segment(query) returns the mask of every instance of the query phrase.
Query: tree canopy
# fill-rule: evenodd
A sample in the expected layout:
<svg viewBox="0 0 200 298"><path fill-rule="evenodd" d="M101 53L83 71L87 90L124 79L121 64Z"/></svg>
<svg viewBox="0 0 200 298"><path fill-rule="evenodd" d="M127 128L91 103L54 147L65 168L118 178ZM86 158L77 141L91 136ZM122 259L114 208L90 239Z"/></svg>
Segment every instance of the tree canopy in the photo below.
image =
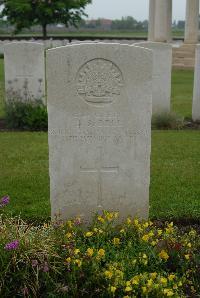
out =
<svg viewBox="0 0 200 298"><path fill-rule="evenodd" d="M47 25L52 24L56 24L61 23L67 26L72 25L77 26L80 21L82 16L86 15L84 12L85 6L93 1L91 0L0 0L0 5L3 5L3 9L0 16L2 18L6 17L11 24L15 25L16 32L20 32L24 28L29 28L34 25L41 25L43 30L43 35L45 39L47 32Z"/></svg>

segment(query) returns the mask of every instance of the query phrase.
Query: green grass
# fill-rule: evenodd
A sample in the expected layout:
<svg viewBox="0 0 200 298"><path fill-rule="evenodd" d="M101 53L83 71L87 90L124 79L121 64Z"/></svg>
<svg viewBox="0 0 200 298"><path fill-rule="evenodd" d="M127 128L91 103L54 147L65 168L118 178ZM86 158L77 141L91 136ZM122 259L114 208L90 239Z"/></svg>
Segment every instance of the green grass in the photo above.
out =
<svg viewBox="0 0 200 298"><path fill-rule="evenodd" d="M1 152L0 167L0 195L9 194L11 198L10 210L15 214L19 214L22 213L23 217L38 218L46 218L50 215L49 196L48 158L47 133L4 133L0 133L0 144Z"/></svg>
<svg viewBox="0 0 200 298"><path fill-rule="evenodd" d="M194 71L192 70L173 70L172 73L172 89L171 106L172 110L176 112L178 114L183 116L187 118L191 118L192 114L192 103L193 87Z"/></svg>
<svg viewBox="0 0 200 298"><path fill-rule="evenodd" d="M100 37L124 37L122 38L131 37L131 38L138 37L147 37L148 33L147 31L143 31L123 30L91 30L77 30L69 32L69 31L61 29L60 31L49 31L48 34L50 36L54 35L52 36L70 37L74 37L78 36L85 37L83 36ZM38 37L42 37L42 33L40 32L31 32L23 31L20 33L15 35L15 36L20 37L31 37L33 36ZM179 37L183 38L184 36L184 30L173 30L172 32L172 36L175 37ZM12 34L0 32L0 36L4 37L7 36L13 36Z"/></svg>
<svg viewBox="0 0 200 298"><path fill-rule="evenodd" d="M197 131L153 131L152 146L151 178L150 197L150 212L151 218L171 218L175 219L186 218L200 219L200 161L199 157L200 147L200 133ZM25 218L29 217L34 220L47 219L50 214L49 191L48 162L48 154L47 133L32 133L22 132L13 133L0 133L1 154L0 165L0 197L8 193L11 198L11 204L7 209L15 214L21 214Z"/></svg>

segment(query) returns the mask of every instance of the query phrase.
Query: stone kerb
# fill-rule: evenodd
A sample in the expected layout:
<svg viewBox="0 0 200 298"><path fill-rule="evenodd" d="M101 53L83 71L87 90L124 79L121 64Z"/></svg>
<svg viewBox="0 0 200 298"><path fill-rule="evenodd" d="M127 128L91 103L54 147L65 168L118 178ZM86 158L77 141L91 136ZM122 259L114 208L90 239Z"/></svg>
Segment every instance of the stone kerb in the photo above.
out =
<svg viewBox="0 0 200 298"><path fill-rule="evenodd" d="M64 219L79 215L89 221L92 215L103 210L113 210L120 211L121 216L136 215L142 218L148 218L149 201L151 130L152 66L152 54L149 50L127 45L95 43L71 45L47 51L47 82L49 129L48 135L49 139L49 165L52 218L58 213Z"/></svg>

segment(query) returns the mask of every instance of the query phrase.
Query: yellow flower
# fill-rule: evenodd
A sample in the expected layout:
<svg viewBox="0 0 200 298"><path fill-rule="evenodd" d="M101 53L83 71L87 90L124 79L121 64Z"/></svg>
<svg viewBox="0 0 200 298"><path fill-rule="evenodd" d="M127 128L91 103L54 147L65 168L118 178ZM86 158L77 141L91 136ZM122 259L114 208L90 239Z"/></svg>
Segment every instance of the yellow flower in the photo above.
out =
<svg viewBox="0 0 200 298"><path fill-rule="evenodd" d="M72 237L72 233L68 232L66 235L67 238L71 238Z"/></svg>
<svg viewBox="0 0 200 298"><path fill-rule="evenodd" d="M185 257L186 260L189 260L190 259L190 255L188 254L186 254Z"/></svg>
<svg viewBox="0 0 200 298"><path fill-rule="evenodd" d="M97 218L99 222L104 223L105 221L105 220L102 216L98 216L98 218Z"/></svg>
<svg viewBox="0 0 200 298"><path fill-rule="evenodd" d="M152 279L156 279L157 275L157 273L155 272L153 273L151 273L150 276Z"/></svg>
<svg viewBox="0 0 200 298"><path fill-rule="evenodd" d="M79 259L77 259L74 261L75 265L76 263L78 267L81 267L82 263L83 262Z"/></svg>
<svg viewBox="0 0 200 298"><path fill-rule="evenodd" d="M127 281L126 284L127 287L131 285L131 282L129 281Z"/></svg>
<svg viewBox="0 0 200 298"><path fill-rule="evenodd" d="M191 245L193 244L189 243L186 245L190 248L193 246Z"/></svg>
<svg viewBox="0 0 200 298"><path fill-rule="evenodd" d="M146 254L143 254L143 257L142 255L143 259L147 259L148 258Z"/></svg>
<svg viewBox="0 0 200 298"><path fill-rule="evenodd" d="M153 246L155 246L157 244L156 241L152 241L151 244Z"/></svg>
<svg viewBox="0 0 200 298"><path fill-rule="evenodd" d="M125 233L125 231L126 230L122 229L121 228L120 233Z"/></svg>
<svg viewBox="0 0 200 298"><path fill-rule="evenodd" d="M131 223L131 219L129 218L127 218L126 222L129 226Z"/></svg>
<svg viewBox="0 0 200 298"><path fill-rule="evenodd" d="M164 232L160 229L158 229L157 232L159 236L163 234L161 233Z"/></svg>
<svg viewBox="0 0 200 298"><path fill-rule="evenodd" d="M113 286L111 286L110 289L111 293L115 293L115 292L117 288Z"/></svg>
<svg viewBox="0 0 200 298"><path fill-rule="evenodd" d="M170 289L164 289L163 292L167 297L170 297L174 295L174 292Z"/></svg>
<svg viewBox="0 0 200 298"><path fill-rule="evenodd" d="M169 256L165 250L163 250L159 253L159 257L164 260L168 260Z"/></svg>
<svg viewBox="0 0 200 298"><path fill-rule="evenodd" d="M145 235L143 235L142 240L146 242L148 242L149 238L149 235L147 234Z"/></svg>
<svg viewBox="0 0 200 298"><path fill-rule="evenodd" d="M74 252L75 256L76 255L80 253L80 250L79 249L75 249Z"/></svg>
<svg viewBox="0 0 200 298"><path fill-rule="evenodd" d="M105 250L103 249L99 249L97 253L99 255L97 256L101 258L105 256Z"/></svg>
<svg viewBox="0 0 200 298"><path fill-rule="evenodd" d="M125 289L125 292L129 292L132 291L132 287L131 286L127 286Z"/></svg>
<svg viewBox="0 0 200 298"><path fill-rule="evenodd" d="M173 281L176 277L174 274L170 274L168 277L169 281Z"/></svg>
<svg viewBox="0 0 200 298"><path fill-rule="evenodd" d="M144 294L147 293L147 287L142 287L142 291Z"/></svg>
<svg viewBox="0 0 200 298"><path fill-rule="evenodd" d="M149 224L148 222L145 222L143 225L144 228L148 228Z"/></svg>
<svg viewBox="0 0 200 298"><path fill-rule="evenodd" d="M161 283L165 285L167 284L167 279L163 277L161 277L160 280Z"/></svg>
<svg viewBox="0 0 200 298"><path fill-rule="evenodd" d="M133 285L138 285L139 283L138 279L134 278L133 277L132 281L131 281Z"/></svg>
<svg viewBox="0 0 200 298"><path fill-rule="evenodd" d="M120 243L120 239L118 238L114 238L113 241L114 246L115 245L119 245Z"/></svg>
<svg viewBox="0 0 200 298"><path fill-rule="evenodd" d="M67 226L70 228L74 227L73 226L72 221L70 220L67 221Z"/></svg>
<svg viewBox="0 0 200 298"><path fill-rule="evenodd" d="M87 252L87 256L92 257L92 256L94 252L95 251L91 248L88 248L86 252Z"/></svg>
<svg viewBox="0 0 200 298"><path fill-rule="evenodd" d="M151 279L150 278L147 282L147 286L150 287L153 285L153 280Z"/></svg>
<svg viewBox="0 0 200 298"><path fill-rule="evenodd" d="M113 275L114 274L110 271L108 270L107 269L104 273L106 277L106 278L111 279Z"/></svg>
<svg viewBox="0 0 200 298"><path fill-rule="evenodd" d="M93 234L93 232L86 232L85 236L87 237L91 237Z"/></svg>
<svg viewBox="0 0 200 298"><path fill-rule="evenodd" d="M166 233L168 234L173 233L174 229L173 226L173 222L172 222L166 226L168 227L166 228L165 229Z"/></svg>
<svg viewBox="0 0 200 298"><path fill-rule="evenodd" d="M72 262L71 261L71 257L68 257L65 261L68 263Z"/></svg>
<svg viewBox="0 0 200 298"><path fill-rule="evenodd" d="M139 224L139 220L137 219L136 218L133 222L135 226L138 226Z"/></svg>
<svg viewBox="0 0 200 298"><path fill-rule="evenodd" d="M178 284L179 287L182 287L182 283L181 280Z"/></svg>

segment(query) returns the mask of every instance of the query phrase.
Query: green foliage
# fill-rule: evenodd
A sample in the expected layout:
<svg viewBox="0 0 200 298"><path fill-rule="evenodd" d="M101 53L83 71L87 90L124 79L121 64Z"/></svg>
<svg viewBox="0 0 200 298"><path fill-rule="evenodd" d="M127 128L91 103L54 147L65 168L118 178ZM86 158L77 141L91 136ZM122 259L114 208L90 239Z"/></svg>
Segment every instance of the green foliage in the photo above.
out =
<svg viewBox="0 0 200 298"><path fill-rule="evenodd" d="M34 102L32 101L25 102L21 102L16 100L11 100L6 103L5 108L5 117L6 123L8 128L16 129L33 130L47 130L48 125L48 121L47 110L46 106L40 101L39 100Z"/></svg>
<svg viewBox="0 0 200 298"><path fill-rule="evenodd" d="M122 19L120 20L113 20L112 23L111 28L117 30L147 30L148 28L148 22L146 21L141 22L136 20L132 17L130 16L126 16L128 17L122 17Z"/></svg>
<svg viewBox="0 0 200 298"><path fill-rule="evenodd" d="M163 113L159 114L155 114L152 118L152 128L155 129L179 129L183 128L184 124L184 118L174 113Z"/></svg>
<svg viewBox="0 0 200 298"><path fill-rule="evenodd" d="M159 219L183 220L189 222L193 221L200 222L200 205L199 201L200 193L200 178L199 163L200 141L200 133L196 130L186 130L174 131L170 130L160 131L153 130L152 135L151 172L150 197L150 218ZM50 204L48 162L48 137L46 132L0 132L0 150L2 158L0 160L0 197L9 194L13 199L7 209L14 215L19 215L31 221L47 220L50 215Z"/></svg>
<svg viewBox="0 0 200 298"><path fill-rule="evenodd" d="M0 4L3 5L3 9L1 15L2 18L7 17L7 20L12 24L16 26L16 32L20 31L24 28L29 28L33 25L41 25L43 29L43 34L46 38L46 26L49 24L55 24L62 23L66 25L73 25L77 26L81 19L82 15L85 15L84 9L88 3L91 3L91 0L33 0L35 1L29 0L0 0Z"/></svg>
<svg viewBox="0 0 200 298"><path fill-rule="evenodd" d="M0 297L108 297L135 297L148 298L172 297L176 298L183 297L198 297L200 290L199 274L200 270L200 237L193 228L186 232L181 231L171 223L166 223L158 227L150 221L141 221L137 219L127 218L121 225L116 225L118 213L105 211L100 215L96 216L91 224L86 228L82 219L78 217L64 222L58 218L52 223L48 223L38 226L28 224L19 218L10 218L4 215L0 217L0 224L1 228L0 239Z"/></svg>

